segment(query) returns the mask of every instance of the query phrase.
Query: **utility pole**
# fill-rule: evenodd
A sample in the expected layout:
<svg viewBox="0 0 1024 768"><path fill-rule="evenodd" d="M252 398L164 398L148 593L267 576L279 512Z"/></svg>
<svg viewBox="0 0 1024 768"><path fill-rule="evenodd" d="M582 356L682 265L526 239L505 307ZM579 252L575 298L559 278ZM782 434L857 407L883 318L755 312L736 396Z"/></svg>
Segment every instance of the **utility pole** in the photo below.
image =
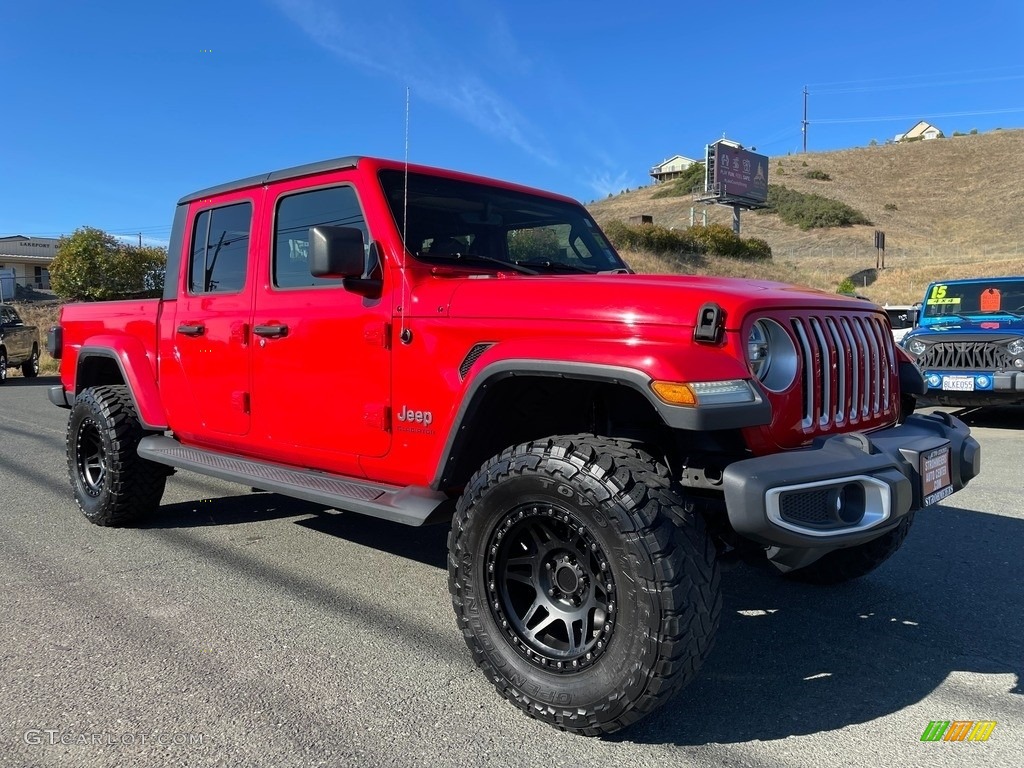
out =
<svg viewBox="0 0 1024 768"><path fill-rule="evenodd" d="M138 233L138 237L139 247L141 250L142 246L142 234L140 233Z"/></svg>
<svg viewBox="0 0 1024 768"><path fill-rule="evenodd" d="M803 91L803 110L802 129L803 149L803 153L807 153L807 133L808 121L807 117L808 101L808 90L805 84Z"/></svg>

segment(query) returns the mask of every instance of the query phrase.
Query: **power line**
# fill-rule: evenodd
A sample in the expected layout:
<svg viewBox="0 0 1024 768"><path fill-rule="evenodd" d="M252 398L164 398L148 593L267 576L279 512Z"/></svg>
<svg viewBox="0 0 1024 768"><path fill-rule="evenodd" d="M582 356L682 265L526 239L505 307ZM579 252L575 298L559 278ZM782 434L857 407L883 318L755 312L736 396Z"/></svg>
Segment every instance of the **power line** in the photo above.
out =
<svg viewBox="0 0 1024 768"><path fill-rule="evenodd" d="M839 124L862 123L892 121L917 120L921 119L921 113L912 115L838 118L829 118L814 120L813 124ZM993 110L965 111L940 113L928 113L929 118L959 117L968 116L1006 114L1024 113L1024 107Z"/></svg>
<svg viewBox="0 0 1024 768"><path fill-rule="evenodd" d="M815 95L823 95L884 91L907 90L919 88L942 87L954 85L960 85L1001 82L1024 79L1024 74L993 78L940 81L923 83L910 83L874 86L864 86L841 89L815 89Z"/></svg>
<svg viewBox="0 0 1024 768"><path fill-rule="evenodd" d="M1009 66L979 69L941 72L931 72L919 74L903 74L894 76L875 78L864 78L852 80L815 83L805 86L814 90L836 86L853 85L860 85L864 86L874 83L882 83L896 81L922 80L926 78L945 77L959 77L976 74L998 72L1004 72L1008 70L1021 70L1021 65L1013 65ZM992 78L996 80L1001 78Z"/></svg>

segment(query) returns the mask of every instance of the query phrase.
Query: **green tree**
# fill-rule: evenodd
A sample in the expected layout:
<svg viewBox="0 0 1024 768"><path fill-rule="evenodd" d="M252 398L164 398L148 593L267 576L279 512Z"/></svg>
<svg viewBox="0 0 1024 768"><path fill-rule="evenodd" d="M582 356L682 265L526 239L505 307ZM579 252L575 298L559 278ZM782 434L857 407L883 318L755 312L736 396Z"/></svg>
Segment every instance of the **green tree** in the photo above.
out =
<svg viewBox="0 0 1024 768"><path fill-rule="evenodd" d="M509 241L509 251L512 261L562 261L558 237L554 229L543 227L515 230L510 232Z"/></svg>
<svg viewBox="0 0 1024 768"><path fill-rule="evenodd" d="M64 300L95 301L155 296L162 292L166 262L166 249L152 246L136 247L120 241L102 230L86 226L78 229L71 235L60 238L55 257L49 268L52 290Z"/></svg>

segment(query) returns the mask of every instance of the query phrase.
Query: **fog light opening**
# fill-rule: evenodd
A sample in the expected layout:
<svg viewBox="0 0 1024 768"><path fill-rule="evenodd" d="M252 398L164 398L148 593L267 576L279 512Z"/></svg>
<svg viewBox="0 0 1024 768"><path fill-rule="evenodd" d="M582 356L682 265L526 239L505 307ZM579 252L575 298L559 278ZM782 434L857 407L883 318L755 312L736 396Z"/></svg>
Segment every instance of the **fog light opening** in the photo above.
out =
<svg viewBox="0 0 1024 768"><path fill-rule="evenodd" d="M833 506L837 519L848 525L855 525L863 519L866 509L866 502L865 491L862 485L855 483L848 483L835 490L832 499Z"/></svg>

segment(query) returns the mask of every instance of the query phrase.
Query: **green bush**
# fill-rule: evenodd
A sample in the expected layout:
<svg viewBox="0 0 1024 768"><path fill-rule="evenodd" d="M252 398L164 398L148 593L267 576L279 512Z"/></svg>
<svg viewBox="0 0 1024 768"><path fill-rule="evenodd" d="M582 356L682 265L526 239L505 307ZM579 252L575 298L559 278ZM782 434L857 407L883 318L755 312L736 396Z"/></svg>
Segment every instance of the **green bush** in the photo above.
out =
<svg viewBox="0 0 1024 768"><path fill-rule="evenodd" d="M835 293L844 294L855 294L856 290L856 286L855 285L850 277L845 277L839 284Z"/></svg>
<svg viewBox="0 0 1024 768"><path fill-rule="evenodd" d="M802 193L779 185L768 185L767 207L761 210L777 213L784 222L797 226L803 230L871 223L862 213L839 201L815 194Z"/></svg>
<svg viewBox="0 0 1024 768"><path fill-rule="evenodd" d="M828 181L831 181L831 176L827 173L823 171L815 169L805 172L804 176L809 179Z"/></svg>
<svg viewBox="0 0 1024 768"><path fill-rule="evenodd" d="M755 238L744 239L736 235L730 228L720 224L704 226L698 225L682 230L673 230L649 224L631 225L615 220L604 226L604 231L608 238L617 248L646 251L658 254L705 254L732 258L749 261L770 260L772 255L771 248L766 241Z"/></svg>

